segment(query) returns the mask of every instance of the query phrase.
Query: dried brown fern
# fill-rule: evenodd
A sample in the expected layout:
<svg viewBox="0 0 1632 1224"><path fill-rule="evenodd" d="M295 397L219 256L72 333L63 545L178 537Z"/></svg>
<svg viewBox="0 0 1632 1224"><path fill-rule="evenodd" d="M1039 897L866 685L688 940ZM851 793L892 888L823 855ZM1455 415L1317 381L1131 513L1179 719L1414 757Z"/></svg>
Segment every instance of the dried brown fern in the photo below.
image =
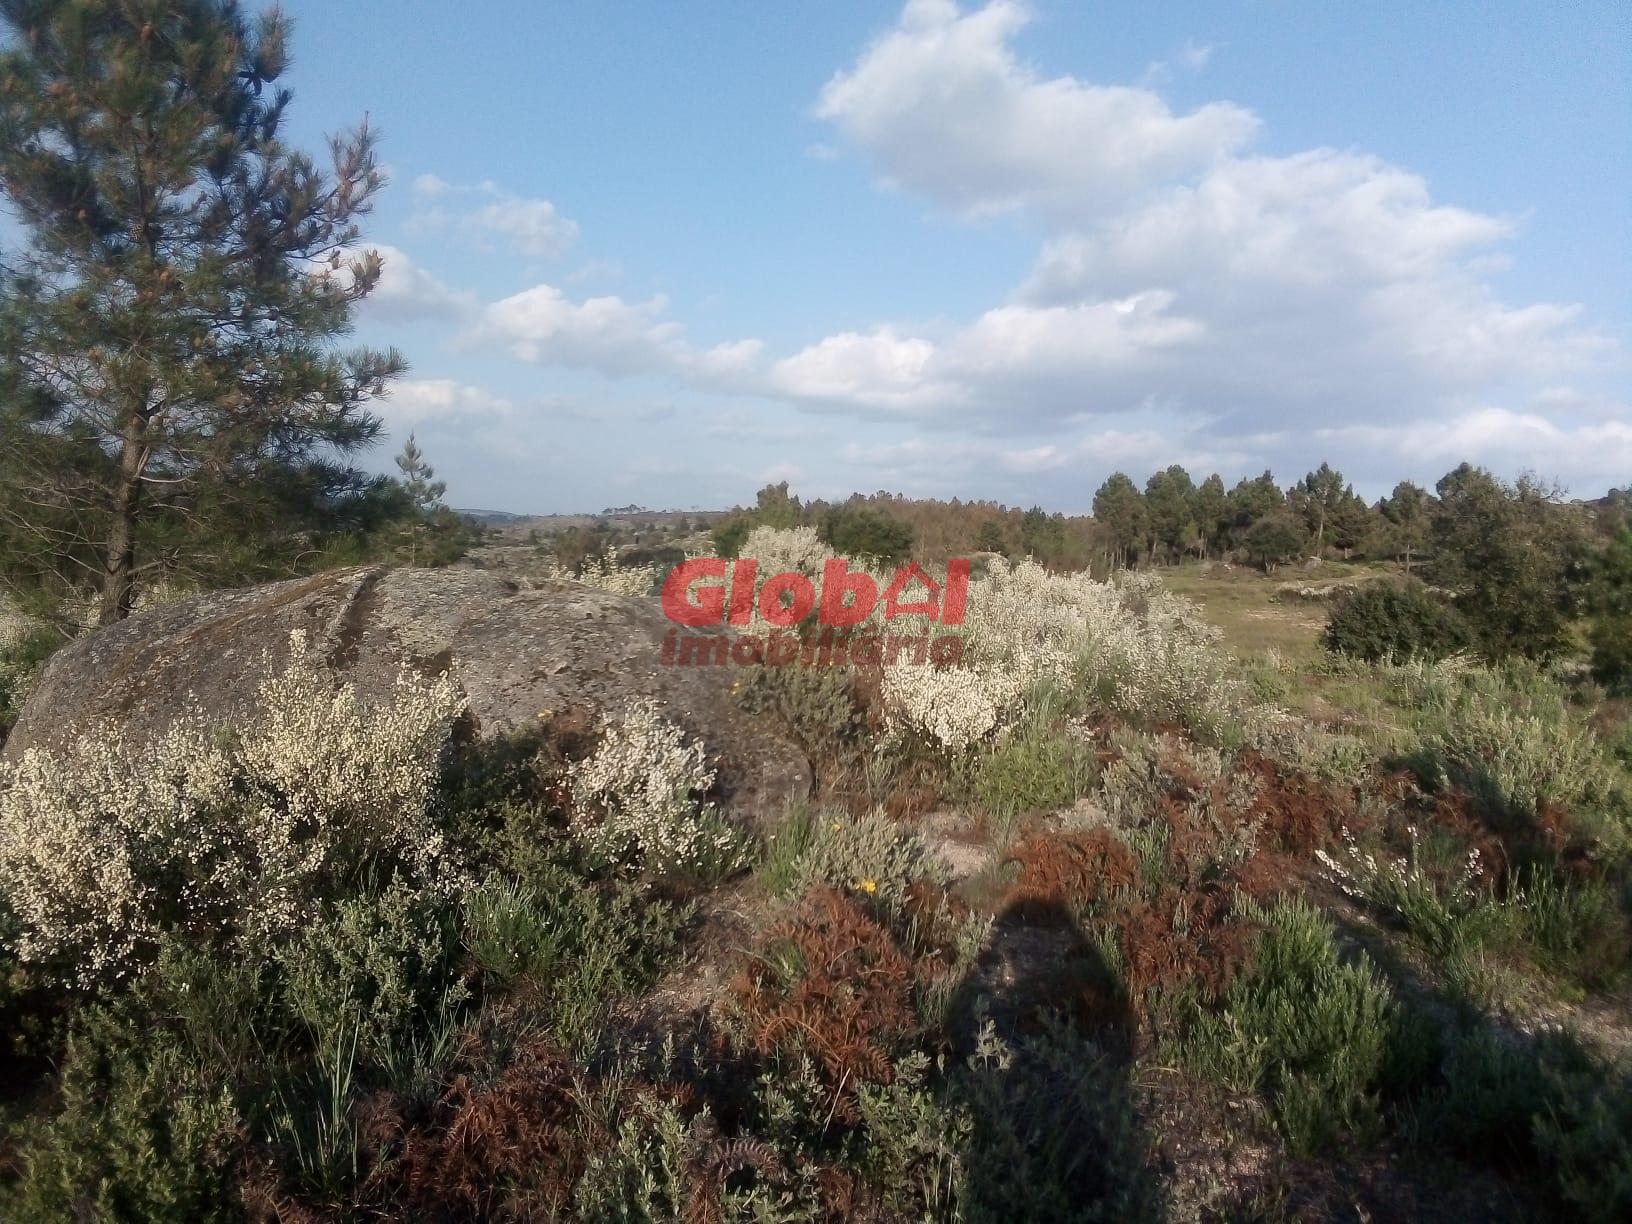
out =
<svg viewBox="0 0 1632 1224"><path fill-rule="evenodd" d="M831 1116L854 1122L856 1089L864 1082L889 1083L893 1052L918 1031L911 1003L912 966L888 932L846 897L830 888L818 888L809 893L793 916L768 931L760 953L751 960L735 984L736 1002L749 1028L751 1043L762 1054L805 1052L815 1058L828 1084Z"/></svg>

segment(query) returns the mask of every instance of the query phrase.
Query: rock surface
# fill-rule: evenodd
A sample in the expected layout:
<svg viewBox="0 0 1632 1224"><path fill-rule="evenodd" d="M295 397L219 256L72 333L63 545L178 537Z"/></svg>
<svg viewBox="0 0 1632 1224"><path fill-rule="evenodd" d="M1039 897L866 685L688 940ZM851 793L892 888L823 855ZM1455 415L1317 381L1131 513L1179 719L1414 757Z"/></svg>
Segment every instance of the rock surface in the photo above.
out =
<svg viewBox="0 0 1632 1224"><path fill-rule="evenodd" d="M5 758L58 741L95 723L112 723L138 743L161 732L195 705L213 722L229 725L252 717L259 680L287 663L291 632L305 630L311 650L368 698L388 697L404 661L428 675L451 674L465 691L478 735L500 736L536 725L541 714L577 709L604 718L647 696L659 701L667 716L706 744L726 803L744 815L810 791L810 767L802 752L741 711L730 695L735 666L664 667L658 658L669 625L654 600L624 597L571 581L543 581L525 588L496 574L476 570L363 567L251 588L213 592L146 611L71 644L55 654L33 690L2 752Z"/></svg>

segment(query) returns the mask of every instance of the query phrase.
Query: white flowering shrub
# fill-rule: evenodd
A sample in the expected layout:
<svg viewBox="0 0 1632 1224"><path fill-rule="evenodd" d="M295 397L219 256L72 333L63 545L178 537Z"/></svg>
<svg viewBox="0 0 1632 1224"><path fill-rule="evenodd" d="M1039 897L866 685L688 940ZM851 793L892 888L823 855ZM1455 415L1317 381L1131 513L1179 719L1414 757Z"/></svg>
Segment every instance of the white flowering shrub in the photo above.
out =
<svg viewBox="0 0 1632 1224"><path fill-rule="evenodd" d="M1361 848L1352 833L1344 829L1342 850L1335 855L1322 850L1315 852L1325 878L1352 899L1375 908L1423 940L1430 948L1442 954L1456 951L1477 937L1470 918L1485 896L1481 886L1482 865L1479 850L1470 849L1457 874L1443 883L1421 863L1417 828L1408 827L1412 850L1406 858L1374 853Z"/></svg>
<svg viewBox="0 0 1632 1224"><path fill-rule="evenodd" d="M131 976L144 968L162 934L175 933L212 940L287 935L312 919L322 898L370 865L432 889L451 889L459 883L429 812L443 749L465 699L450 680L427 682L404 670L392 702L370 706L317 665L297 633L288 668L265 681L258 694L264 717L229 735L196 715L180 721L155 743L137 748L111 728L94 729L63 749L33 749L0 770L0 872L21 931L18 952L26 960L62 966L81 986Z"/></svg>
<svg viewBox="0 0 1632 1224"><path fill-rule="evenodd" d="M905 661L886 668L884 693L897 722L929 736L948 750L959 751L1012 725L1023 712L1025 695L1042 682L1086 686L1114 708L1147 721L1183 725L1209 737L1218 737L1246 704L1246 690L1232 674L1229 657L1218 647L1219 632L1202 620L1195 605L1171 593L1153 575L1130 575L1113 582L1097 582L1085 573L1055 575L1028 558L1014 565L995 558L984 576L972 582L969 594L961 666L933 675L933 669Z"/></svg>
<svg viewBox="0 0 1632 1224"><path fill-rule="evenodd" d="M897 727L909 727L954 754L993 737L1016 720L1025 691L1023 677L994 666L938 668L926 665L900 664L886 668L882 693Z"/></svg>
<svg viewBox="0 0 1632 1224"><path fill-rule="evenodd" d="M713 786L714 777L701 742L686 743L682 730L661 715L655 700L639 701L608 727L593 754L569 768L569 784L574 802L573 831L590 858L603 864L639 864L658 871L682 871L713 878L726 875L748 862L746 837L696 797Z"/></svg>
<svg viewBox="0 0 1632 1224"><path fill-rule="evenodd" d="M759 580L782 572L799 572L813 577L821 575L825 563L833 554L830 548L822 542L816 529L811 527L778 528L758 526L751 530L738 550L738 557L757 560Z"/></svg>
<svg viewBox="0 0 1632 1224"><path fill-rule="evenodd" d="M620 566L616 546L609 545L602 554L585 558L579 573L575 574L553 558L547 564L545 574L547 578L577 581L615 594L640 597L651 595L659 580L659 569L654 565Z"/></svg>

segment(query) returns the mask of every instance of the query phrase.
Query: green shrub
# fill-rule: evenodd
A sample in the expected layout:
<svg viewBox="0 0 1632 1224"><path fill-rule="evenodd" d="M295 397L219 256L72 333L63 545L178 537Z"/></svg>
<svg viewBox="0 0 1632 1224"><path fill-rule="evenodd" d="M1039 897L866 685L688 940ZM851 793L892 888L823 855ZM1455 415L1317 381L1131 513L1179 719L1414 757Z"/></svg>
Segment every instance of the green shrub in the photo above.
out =
<svg viewBox="0 0 1632 1224"><path fill-rule="evenodd" d="M801 863L813 845L822 813L816 808L806 803L795 803L788 806L779 822L765 837L763 855L759 870L760 879L768 893L775 897L788 897L799 888L801 877Z"/></svg>
<svg viewBox="0 0 1632 1224"><path fill-rule="evenodd" d="M735 558L739 551L753 527L753 521L745 517L734 517L721 522L711 533L711 539L716 555L723 558Z"/></svg>
<svg viewBox="0 0 1632 1224"><path fill-rule="evenodd" d="M455 931L441 905L398 885L381 894L352 897L333 904L303 937L280 952L287 1008L309 1029L319 1048L330 1046L342 1032L355 1042L359 1057L367 1063L382 1063L441 1003L451 987Z"/></svg>
<svg viewBox="0 0 1632 1224"><path fill-rule="evenodd" d="M1614 887L1601 879L1562 880L1539 866L1525 873L1519 887L1502 903L1503 909L1514 913L1518 933L1532 959L1543 969L1588 987L1604 987L1625 976L1632 959L1632 937Z"/></svg>
<svg viewBox="0 0 1632 1224"><path fill-rule="evenodd" d="M1199 1011L1180 1051L1187 1066L1237 1091L1256 1091L1267 1100L1276 1123L1294 1149L1305 1154L1326 1148L1345 1134L1373 1131L1378 1123L1378 1089L1386 1074L1397 1017L1391 991L1375 967L1364 957L1350 964L1341 959L1326 921L1307 902L1280 902L1268 911L1248 903L1242 905L1242 919L1264 925L1254 964L1230 985L1217 1011Z"/></svg>
<svg viewBox="0 0 1632 1224"><path fill-rule="evenodd" d="M1512 664L1499 669L1469 668L1442 675L1428 672L1406 683L1415 704L1422 742L1420 768L1430 785L1450 781L1466 787L1488 806L1521 817L1533 816L1539 804L1552 803L1569 810L1604 798L1611 790L1612 774L1592 727L1570 706L1566 690L1537 668Z"/></svg>
<svg viewBox="0 0 1632 1224"><path fill-rule="evenodd" d="M528 986L542 1010L541 1020L565 1045L578 1046L593 1039L609 1007L616 1000L651 983L692 911L652 898L634 885L616 884L604 890L592 886L561 866L535 874L527 884L491 883L472 892L465 905L465 945L478 967L500 988Z"/></svg>
<svg viewBox="0 0 1632 1224"><path fill-rule="evenodd" d="M1567 1033L1546 1030L1531 1036L1500 1031L1486 1023L1452 1033L1446 1045L1438 1081L1403 1119L1408 1141L1433 1145L1507 1169L1518 1163L1537 1166L1550 1176L1553 1189L1580 1219L1609 1222L1632 1218L1632 1078L1625 1069L1603 1064Z"/></svg>
<svg viewBox="0 0 1632 1224"><path fill-rule="evenodd" d="M948 1093L973 1122L965 1154L961 1197L964 1219L971 1222L1033 1221L1118 1221L1162 1218L1124 1072L1100 1051L1071 1030L1057 1024L1047 1026L1043 1034L1011 1045L1001 1041L989 1023L981 1032L976 1051L952 1079Z"/></svg>
<svg viewBox="0 0 1632 1224"><path fill-rule="evenodd" d="M1098 762L1092 747L1079 736L1057 730L1030 725L1017 729L984 755L977 764L974 785L975 797L1001 827L1008 827L1021 814L1067 807L1092 789L1098 772Z"/></svg>
<svg viewBox="0 0 1632 1224"><path fill-rule="evenodd" d="M787 840L769 851L766 883L775 895L785 895L822 884L872 895L896 909L904 902L908 886L917 881L946 883L947 867L931 852L918 834L879 811L853 818L836 809L807 812L796 808L790 813Z"/></svg>
<svg viewBox="0 0 1632 1224"><path fill-rule="evenodd" d="M174 1017L198 1060L228 1078L243 1079L256 1073L269 1048L277 1045L291 1016L282 1008L275 962L257 949L237 955L211 954L178 941L169 941L160 949L152 987L166 1014Z"/></svg>
<svg viewBox="0 0 1632 1224"><path fill-rule="evenodd" d="M1547 1104L1549 1066L1580 1063L1584 1056L1571 1038L1545 1033L1531 1043L1515 1040L1483 1023L1448 1033L1442 1052L1438 1080L1423 1093L1401 1124L1407 1139L1469 1157L1504 1163L1532 1156L1533 1117Z"/></svg>
<svg viewBox="0 0 1632 1224"><path fill-rule="evenodd" d="M1601 615L1594 622L1589 633L1592 672L1595 679L1607 689L1619 696L1632 695L1632 614L1621 612Z"/></svg>
<svg viewBox="0 0 1632 1224"><path fill-rule="evenodd" d="M828 759L855 747L866 731L866 719L852 695L850 672L845 668L792 666L753 667L742 672L735 690L739 701L749 713L775 715L791 729L800 744L813 759Z"/></svg>
<svg viewBox="0 0 1632 1224"><path fill-rule="evenodd" d="M959 1208L965 1194L966 1148L976 1126L968 1108L942 1099L929 1083L935 1067L923 1052L913 1052L896 1061L889 1083L866 1083L858 1090L858 1105L865 1145L858 1163L864 1175L879 1189L884 1209L899 1219L961 1219Z"/></svg>
<svg viewBox="0 0 1632 1224"><path fill-rule="evenodd" d="M1544 1162L1551 1167L1560 1196L1583 1220L1608 1222L1632 1219L1632 1079L1624 1073L1605 1075L1598 1067L1558 1075L1554 1080L1548 1108L1534 1118L1534 1142Z"/></svg>
<svg viewBox="0 0 1632 1224"><path fill-rule="evenodd" d="M574 1192L576 1219L649 1224L685 1219L696 1205L690 1193L694 1179L692 1164L694 1141L690 1130L677 1109L669 1103L638 1099L622 1115L608 1141L593 1152Z"/></svg>
<svg viewBox="0 0 1632 1224"><path fill-rule="evenodd" d="M239 1122L230 1090L201 1071L178 1038L163 1028L100 1009L90 1009L74 1024L62 1075L60 1103L51 1119L27 1131L16 1157L17 1183L0 1189L0 1218L43 1224L78 1219L137 1221L222 1220L239 1218L232 1177Z"/></svg>
<svg viewBox="0 0 1632 1224"><path fill-rule="evenodd" d="M1341 600L1330 613L1322 640L1328 650L1373 662L1419 658L1437 660L1470 648L1472 635L1460 615L1425 588L1416 584L1375 583L1361 588Z"/></svg>
<svg viewBox="0 0 1632 1224"><path fill-rule="evenodd" d="M581 915L564 913L568 907L547 903L535 887L506 881L488 883L474 891L465 901L466 945L478 969L506 989L525 977L546 975L559 964L565 951L577 942L578 932L567 928L566 923Z"/></svg>

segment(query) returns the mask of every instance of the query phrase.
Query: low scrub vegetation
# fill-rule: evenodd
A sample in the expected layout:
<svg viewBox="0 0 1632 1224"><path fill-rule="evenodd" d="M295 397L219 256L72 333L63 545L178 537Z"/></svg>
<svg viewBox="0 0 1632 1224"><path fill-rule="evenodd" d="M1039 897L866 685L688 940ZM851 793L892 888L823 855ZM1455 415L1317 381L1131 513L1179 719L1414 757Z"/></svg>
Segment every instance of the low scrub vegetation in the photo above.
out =
<svg viewBox="0 0 1632 1224"><path fill-rule="evenodd" d="M1304 678L1282 663L1268 686L1224 650L1195 608L1148 577L1107 582L998 562L976 584L963 664L894 675L888 667L744 669L736 699L810 753L817 793L761 813L722 807L706 733L652 702L610 713L550 712L525 736L487 743L463 734L458 693L408 674L388 701L366 702L296 644L261 696L262 718L233 729L187 724L141 749L110 733L21 756L0 781L0 997L15 1075L7 1090L0 1209L7 1219L1151 1220L1205 1218L1400 1218L1432 1200L1453 1217L1499 1203L1521 1216L1618 1220L1632 1208L1632 1035L1614 1015L1628 985L1627 766L1588 686L1540 666L1352 655L1320 677L1363 687L1397 721L1379 740L1315 722L1281 703Z"/></svg>

